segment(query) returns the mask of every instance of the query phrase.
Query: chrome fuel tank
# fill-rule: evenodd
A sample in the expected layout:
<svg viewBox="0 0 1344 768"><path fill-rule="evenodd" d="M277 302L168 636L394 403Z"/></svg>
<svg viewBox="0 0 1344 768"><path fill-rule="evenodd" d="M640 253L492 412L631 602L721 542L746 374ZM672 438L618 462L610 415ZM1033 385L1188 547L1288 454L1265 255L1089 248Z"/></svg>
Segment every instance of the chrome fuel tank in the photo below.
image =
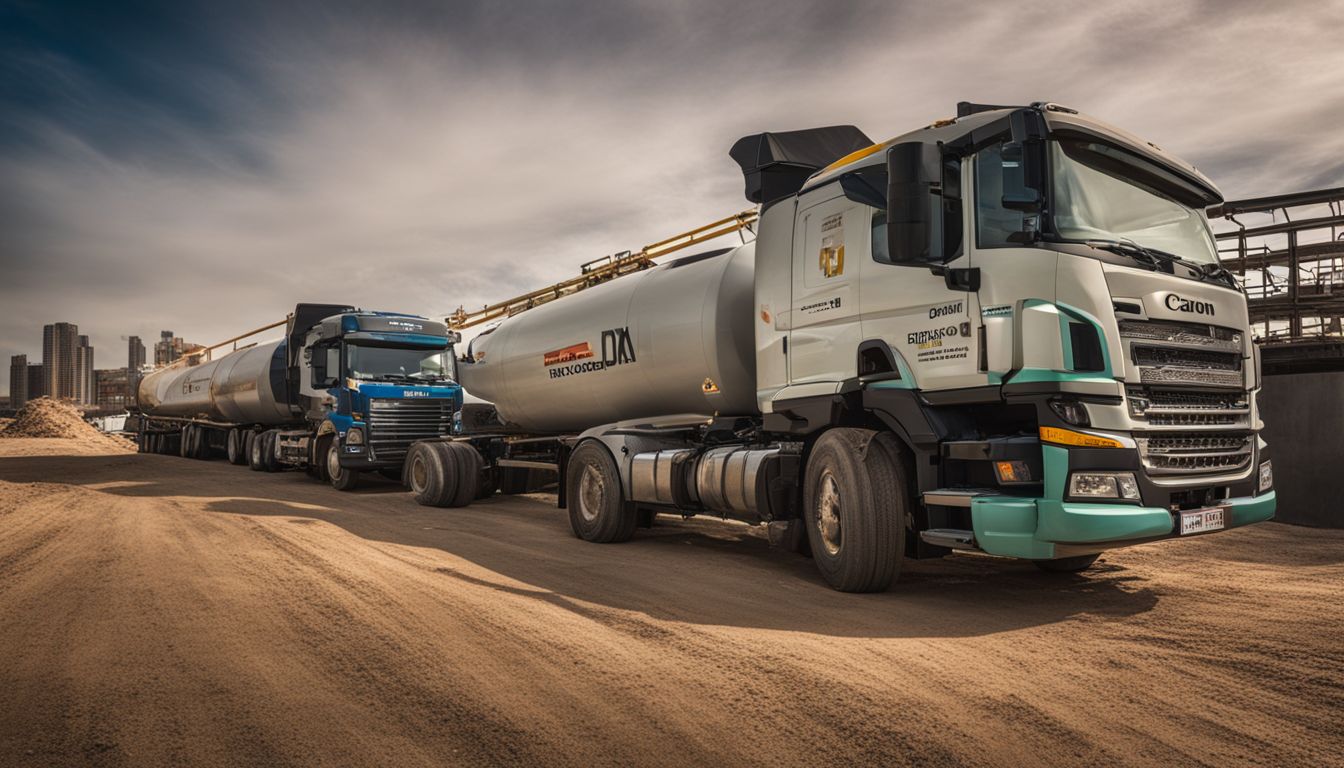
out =
<svg viewBox="0 0 1344 768"><path fill-rule="evenodd" d="M276 425L296 421L299 409L290 406L285 399L286 344L284 339L233 352L214 360L193 366L167 368L148 375L138 383L136 398L140 411L148 415L207 419L226 423Z"/></svg>
<svg viewBox="0 0 1344 768"><path fill-rule="evenodd" d="M688 256L633 275L626 276L507 318L495 329L474 339L467 353L470 361L459 364L459 379L469 393L493 403L504 421L529 431L568 432L622 420L675 414L748 415L757 413L753 329L753 277L755 245L750 243L736 248Z"/></svg>

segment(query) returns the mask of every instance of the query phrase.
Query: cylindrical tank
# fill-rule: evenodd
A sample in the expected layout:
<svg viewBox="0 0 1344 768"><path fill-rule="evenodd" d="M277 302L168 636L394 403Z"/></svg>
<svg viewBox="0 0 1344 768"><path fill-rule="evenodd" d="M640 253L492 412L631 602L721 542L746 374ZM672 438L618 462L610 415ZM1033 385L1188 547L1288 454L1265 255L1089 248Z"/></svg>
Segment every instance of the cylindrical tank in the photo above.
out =
<svg viewBox="0 0 1344 768"><path fill-rule="evenodd" d="M297 413L285 400L286 343L284 339L232 352L217 359L197 365L172 367L149 374L138 383L136 397L138 407L145 415L197 418L239 424L279 425L294 421Z"/></svg>
<svg viewBox="0 0 1344 768"><path fill-rule="evenodd" d="M568 432L628 419L683 414L749 415L757 413L753 329L754 242L736 248L689 256L585 290L508 318L493 330L474 339L467 354L471 361L459 365L459 380L469 393L493 403L505 422L534 432Z"/></svg>

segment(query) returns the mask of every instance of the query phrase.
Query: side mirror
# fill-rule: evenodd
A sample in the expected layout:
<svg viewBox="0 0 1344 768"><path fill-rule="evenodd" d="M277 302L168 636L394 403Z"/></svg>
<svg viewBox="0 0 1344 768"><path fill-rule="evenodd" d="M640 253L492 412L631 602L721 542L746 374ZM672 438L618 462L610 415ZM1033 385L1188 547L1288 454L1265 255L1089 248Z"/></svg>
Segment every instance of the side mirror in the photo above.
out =
<svg viewBox="0 0 1344 768"><path fill-rule="evenodd" d="M893 262L926 264L937 260L931 256L935 229L940 224L933 198L940 193L941 175L941 152L937 146L920 142L906 142L892 146L888 153L887 235L888 251Z"/></svg>

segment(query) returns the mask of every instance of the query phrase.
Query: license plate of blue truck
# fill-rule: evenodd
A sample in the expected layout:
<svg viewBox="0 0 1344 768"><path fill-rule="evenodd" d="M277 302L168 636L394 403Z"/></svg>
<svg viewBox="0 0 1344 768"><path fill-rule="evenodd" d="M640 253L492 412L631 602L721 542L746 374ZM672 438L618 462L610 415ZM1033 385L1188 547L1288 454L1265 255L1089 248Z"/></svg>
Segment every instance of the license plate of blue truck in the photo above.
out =
<svg viewBox="0 0 1344 768"><path fill-rule="evenodd" d="M1220 530L1225 527L1225 510L1219 507L1180 512L1180 536L1188 535Z"/></svg>

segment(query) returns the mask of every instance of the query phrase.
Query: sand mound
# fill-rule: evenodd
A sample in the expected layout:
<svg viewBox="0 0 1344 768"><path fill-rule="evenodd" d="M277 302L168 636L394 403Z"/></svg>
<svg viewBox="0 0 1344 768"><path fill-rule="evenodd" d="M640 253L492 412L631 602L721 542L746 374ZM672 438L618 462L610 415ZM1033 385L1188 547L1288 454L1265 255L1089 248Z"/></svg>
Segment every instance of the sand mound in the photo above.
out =
<svg viewBox="0 0 1344 768"><path fill-rule="evenodd" d="M29 402L19 411L13 422L0 429L0 438L59 438L114 442L125 447L126 442L105 434L83 420L81 411L73 405L43 397Z"/></svg>

